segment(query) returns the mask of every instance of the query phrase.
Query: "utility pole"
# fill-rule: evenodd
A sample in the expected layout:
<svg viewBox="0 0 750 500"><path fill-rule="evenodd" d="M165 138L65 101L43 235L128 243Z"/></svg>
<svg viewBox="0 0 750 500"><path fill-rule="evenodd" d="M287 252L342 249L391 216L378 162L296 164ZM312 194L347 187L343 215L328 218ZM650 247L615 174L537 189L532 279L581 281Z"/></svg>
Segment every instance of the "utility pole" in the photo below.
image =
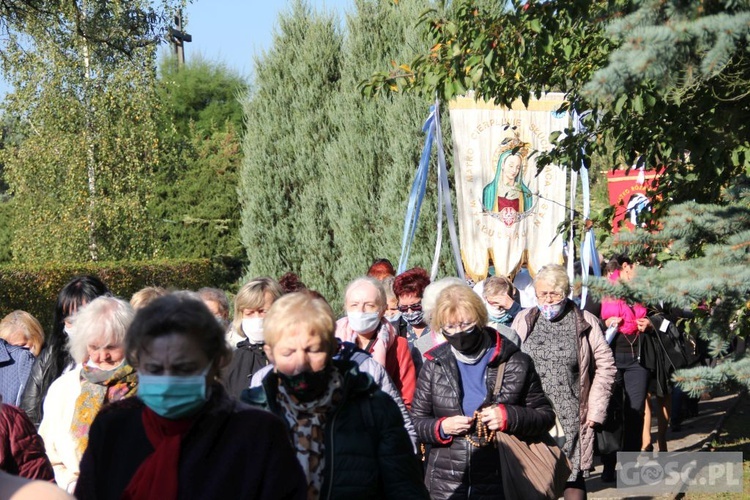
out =
<svg viewBox="0 0 750 500"><path fill-rule="evenodd" d="M179 10L174 19L175 28L170 28L170 42L173 46L175 55L177 59L178 68L185 64L184 43L192 42L192 36L184 31L183 31L181 10Z"/></svg>

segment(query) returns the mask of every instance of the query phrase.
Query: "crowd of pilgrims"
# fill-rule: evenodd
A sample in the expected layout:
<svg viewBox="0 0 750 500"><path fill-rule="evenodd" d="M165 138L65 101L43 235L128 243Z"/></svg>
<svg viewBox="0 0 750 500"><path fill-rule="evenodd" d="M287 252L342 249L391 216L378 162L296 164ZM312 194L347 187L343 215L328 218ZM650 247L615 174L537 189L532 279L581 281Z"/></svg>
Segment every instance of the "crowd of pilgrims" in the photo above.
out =
<svg viewBox="0 0 750 500"><path fill-rule="evenodd" d="M651 447L650 417L643 419L650 393L656 395L660 419L668 418L669 394L653 389L654 374L641 364L641 337L654 328L645 306L610 297L580 309L564 267L552 264L538 270L533 279L523 268L514 279L493 275L475 285L454 277L432 282L425 270L416 267L396 276L390 261L376 260L366 275L352 280L343 294L344 314L338 320L327 300L290 272L277 281L266 277L253 279L238 289L232 309L223 290L173 291L152 287L137 292L128 302L114 296L103 282L92 276L75 277L59 292L52 327L45 338L39 321L21 310L8 314L0 324L0 498L158 499L195 498L423 498L444 499L509 497L503 487L496 444L480 437L494 431L534 439L561 425L565 438L562 448L572 467L564 491L565 498L586 498L586 479L593 468L597 439L616 399L621 401L618 451L637 451ZM610 281L631 280L637 268L628 258L617 257L606 265ZM603 482L615 480L616 454L602 452ZM666 451L665 426L659 425L657 446ZM501 387L494 387L499 364L505 364Z"/></svg>

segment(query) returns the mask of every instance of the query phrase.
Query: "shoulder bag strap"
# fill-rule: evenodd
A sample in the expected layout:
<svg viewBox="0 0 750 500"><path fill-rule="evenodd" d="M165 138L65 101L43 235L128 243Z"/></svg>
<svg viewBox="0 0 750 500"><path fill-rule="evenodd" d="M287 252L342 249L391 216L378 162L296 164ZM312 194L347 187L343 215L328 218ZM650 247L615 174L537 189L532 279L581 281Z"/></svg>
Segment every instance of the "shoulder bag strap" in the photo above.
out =
<svg viewBox="0 0 750 500"><path fill-rule="evenodd" d="M497 396L500 391L502 385L504 374L505 362L501 362L497 368L497 373L494 390L493 392L493 396Z"/></svg>

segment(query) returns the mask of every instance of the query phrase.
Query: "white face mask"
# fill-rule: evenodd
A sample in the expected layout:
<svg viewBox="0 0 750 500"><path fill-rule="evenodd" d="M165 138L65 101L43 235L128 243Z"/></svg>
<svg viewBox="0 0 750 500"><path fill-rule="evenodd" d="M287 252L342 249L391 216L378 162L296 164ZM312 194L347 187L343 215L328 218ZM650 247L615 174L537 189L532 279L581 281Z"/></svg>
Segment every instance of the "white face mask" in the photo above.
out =
<svg viewBox="0 0 750 500"><path fill-rule="evenodd" d="M242 318L242 330L251 343L264 343L263 328L263 323L264 319L261 317L256 317L252 318Z"/></svg>
<svg viewBox="0 0 750 500"><path fill-rule="evenodd" d="M353 330L359 334L364 334L369 333L376 329L380 322L380 314L376 312L371 313L359 312L347 312L347 316L349 321L349 325Z"/></svg>

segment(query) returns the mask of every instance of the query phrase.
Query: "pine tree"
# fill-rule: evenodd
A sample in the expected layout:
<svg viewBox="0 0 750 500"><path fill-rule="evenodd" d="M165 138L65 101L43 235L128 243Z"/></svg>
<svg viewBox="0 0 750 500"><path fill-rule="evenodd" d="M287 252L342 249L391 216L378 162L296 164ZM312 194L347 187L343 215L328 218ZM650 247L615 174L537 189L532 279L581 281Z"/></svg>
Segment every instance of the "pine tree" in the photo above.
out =
<svg viewBox="0 0 750 500"><path fill-rule="evenodd" d="M277 277L288 271L298 273L306 284L328 297L336 297L331 274L336 265L332 242L333 238L320 181L325 164L324 150L333 132L327 112L336 96L340 78L341 37L336 19L331 15L314 12L303 1L295 1L289 12L281 14L271 49L256 60L254 82L243 104L248 129L243 142L244 161L242 166L239 191L242 213L240 235L248 256L248 277L266 275Z"/></svg>
<svg viewBox="0 0 750 500"><path fill-rule="evenodd" d="M629 283L617 285L601 283L596 287L600 294L622 296L653 306L663 304L692 312L696 316L686 324L688 332L699 336L709 344L708 353L714 358L723 361L714 368L697 368L679 371L674 379L686 390L698 394L718 384L733 381L750 388L750 359L728 354L730 345L736 338L745 339L750 333L750 183L747 178L739 178L730 189L725 190L721 201L713 204L687 202L674 206L662 221L662 229L657 232L638 231L621 235L618 247L634 257L649 260L655 257L659 265L639 267L636 277Z"/></svg>
<svg viewBox="0 0 750 500"><path fill-rule="evenodd" d="M166 58L161 65L157 89L160 105L159 126L162 158L155 174L154 195L148 210L157 218L157 234L160 241L160 256L172 258L221 257L240 262L244 261L244 250L239 239L240 206L237 194L238 172L242 157L241 151L242 111L238 96L248 88L240 76L223 65L199 59L192 60L178 69L174 58Z"/></svg>

